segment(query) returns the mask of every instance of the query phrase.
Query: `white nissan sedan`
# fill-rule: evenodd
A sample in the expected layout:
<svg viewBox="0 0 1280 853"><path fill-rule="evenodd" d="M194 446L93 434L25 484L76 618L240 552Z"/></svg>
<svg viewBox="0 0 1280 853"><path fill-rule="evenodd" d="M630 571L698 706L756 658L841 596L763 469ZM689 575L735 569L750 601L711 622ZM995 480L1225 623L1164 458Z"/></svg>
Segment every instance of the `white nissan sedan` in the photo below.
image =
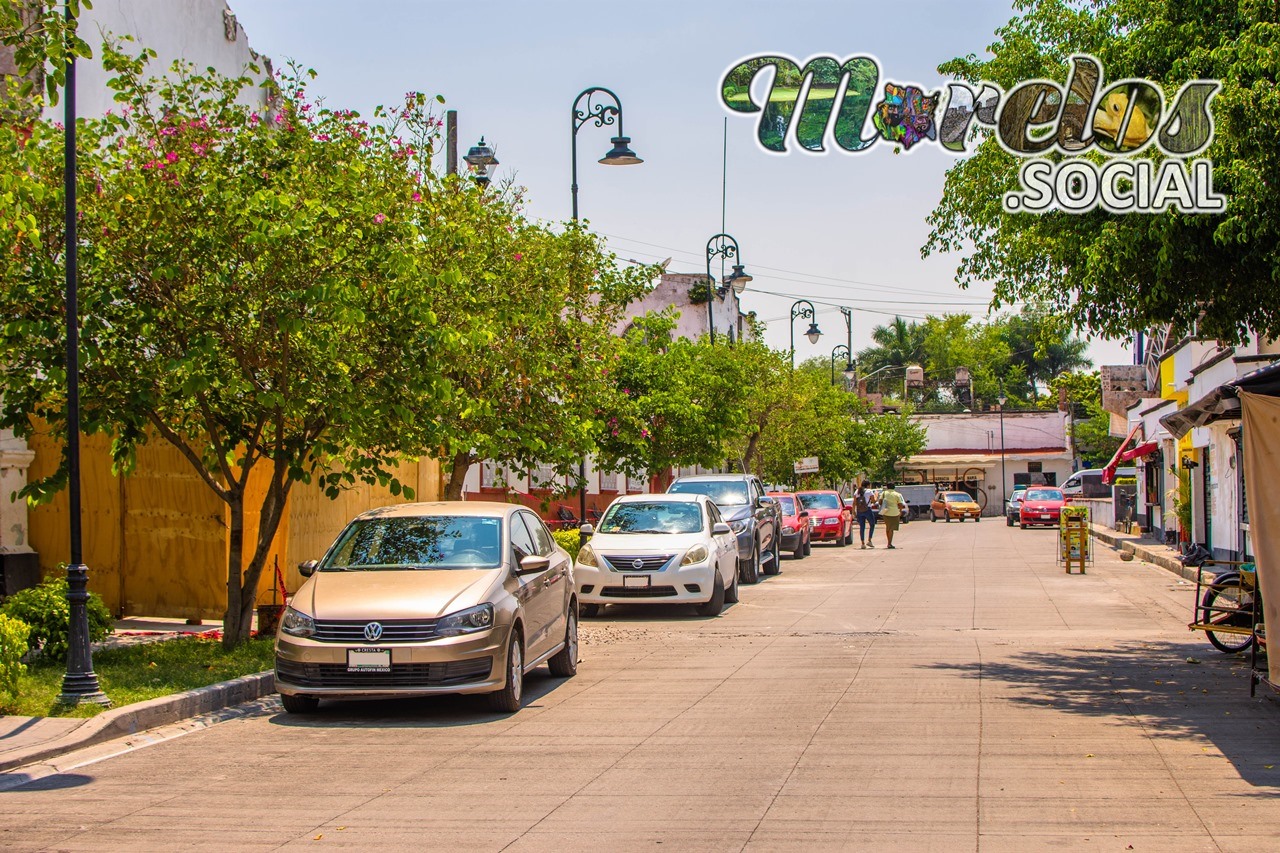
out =
<svg viewBox="0 0 1280 853"><path fill-rule="evenodd" d="M716 505L703 494L668 493L621 496L608 506L596 529L584 524L584 530L593 536L577 555L575 573L582 616L594 616L604 604L673 603L695 603L700 616L718 616L726 603L738 601L737 542L729 525L724 522Z"/></svg>

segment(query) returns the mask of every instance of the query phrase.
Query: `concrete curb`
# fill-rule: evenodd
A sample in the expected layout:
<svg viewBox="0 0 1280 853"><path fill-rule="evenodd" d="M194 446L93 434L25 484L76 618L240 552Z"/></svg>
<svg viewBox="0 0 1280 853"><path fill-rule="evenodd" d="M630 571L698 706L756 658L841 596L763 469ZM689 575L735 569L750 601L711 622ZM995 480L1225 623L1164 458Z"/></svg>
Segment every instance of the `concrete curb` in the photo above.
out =
<svg viewBox="0 0 1280 853"><path fill-rule="evenodd" d="M1199 569L1182 565L1177 559L1161 554L1157 554L1146 548L1120 536L1106 528L1091 524L1091 532L1093 537L1120 552L1133 554L1136 558L1160 567L1192 582L1197 580Z"/></svg>
<svg viewBox="0 0 1280 853"><path fill-rule="evenodd" d="M173 723L257 699L275 692L273 671L265 671L189 691L108 710L89 719L69 733L55 740L23 749L17 749L0 758L0 773L47 760L95 744Z"/></svg>

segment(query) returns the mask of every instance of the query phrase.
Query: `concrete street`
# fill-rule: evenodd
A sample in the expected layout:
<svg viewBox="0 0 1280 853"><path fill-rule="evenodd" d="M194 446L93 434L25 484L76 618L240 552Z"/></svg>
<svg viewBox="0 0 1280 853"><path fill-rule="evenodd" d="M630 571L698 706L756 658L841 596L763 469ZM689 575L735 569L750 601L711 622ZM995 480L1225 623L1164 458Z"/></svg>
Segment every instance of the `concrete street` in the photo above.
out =
<svg viewBox="0 0 1280 853"><path fill-rule="evenodd" d="M532 675L527 708L510 718L490 714L477 698L327 705L314 717L285 716L277 706L0 794L0 847L21 850L273 849L616 850L1261 851L1280 848L1280 700L1248 694L1247 661L1223 655L1188 630L1193 586L1163 570L1102 551L1086 576L1066 576L1054 560L1055 531L1020 531L989 518L978 524L912 523L900 532L897 551L849 549L824 546L753 588L716 620L673 608L615 608L585 625L580 675L568 681Z"/></svg>

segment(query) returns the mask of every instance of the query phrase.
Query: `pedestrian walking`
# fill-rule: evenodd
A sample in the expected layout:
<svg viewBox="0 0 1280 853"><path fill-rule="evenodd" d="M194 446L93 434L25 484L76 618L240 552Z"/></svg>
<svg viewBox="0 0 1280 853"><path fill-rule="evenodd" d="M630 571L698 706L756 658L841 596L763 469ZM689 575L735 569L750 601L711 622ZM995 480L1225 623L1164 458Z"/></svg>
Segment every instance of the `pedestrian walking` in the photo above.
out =
<svg viewBox="0 0 1280 853"><path fill-rule="evenodd" d="M888 549L895 549L893 542L895 533L898 529L905 502L904 497L896 491L894 483L890 482L885 484L880 496L880 510L879 514L885 530Z"/></svg>
<svg viewBox="0 0 1280 853"><path fill-rule="evenodd" d="M874 533L876 518L872 505L874 498L872 494L865 484L860 484L855 492L854 499L854 507L859 529L861 544L862 549L875 546L871 541Z"/></svg>

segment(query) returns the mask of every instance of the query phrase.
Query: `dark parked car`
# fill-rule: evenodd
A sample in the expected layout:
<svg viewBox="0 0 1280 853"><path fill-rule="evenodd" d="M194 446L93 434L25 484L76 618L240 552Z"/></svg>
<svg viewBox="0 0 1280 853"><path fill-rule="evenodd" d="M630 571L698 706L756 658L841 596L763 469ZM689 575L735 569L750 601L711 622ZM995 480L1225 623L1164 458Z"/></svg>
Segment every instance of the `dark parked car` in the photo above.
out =
<svg viewBox="0 0 1280 853"><path fill-rule="evenodd" d="M759 581L761 574L774 575L781 571L780 557L782 520L779 508L772 498L767 497L762 481L753 475L719 474L679 477L668 488L668 493L690 493L707 495L716 505L737 538L740 579L742 583L753 584Z"/></svg>

